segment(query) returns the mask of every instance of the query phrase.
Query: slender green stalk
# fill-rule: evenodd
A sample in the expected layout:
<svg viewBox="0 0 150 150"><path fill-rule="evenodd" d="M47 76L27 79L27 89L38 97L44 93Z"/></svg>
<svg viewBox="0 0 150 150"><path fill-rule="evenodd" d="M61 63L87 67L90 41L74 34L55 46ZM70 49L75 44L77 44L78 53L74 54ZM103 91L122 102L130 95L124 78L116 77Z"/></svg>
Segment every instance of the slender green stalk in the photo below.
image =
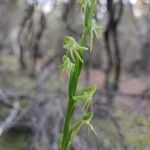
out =
<svg viewBox="0 0 150 150"><path fill-rule="evenodd" d="M77 88L78 80L82 69L84 52L88 48L85 48L88 36L89 36L92 31L93 17L95 7L96 3L96 0L82 0L82 1L84 4L84 8L85 16L83 33L79 44L71 37L66 37L66 45L64 45L64 48L68 49L66 50L70 49L70 53L72 57L73 60L75 60L74 64L73 62L72 64L70 60L67 56L63 57L65 58L64 62L66 62L62 65L62 69L64 66L68 66L69 70L69 76L70 76L68 89L69 97L68 103L66 116L65 120L63 133L60 145L60 150L68 150L70 145L72 141L71 141L74 136L83 124L88 124L89 126L92 116L93 113L85 111L82 119L75 123L74 124L74 128L72 123L73 121L73 116L75 109L75 105L77 101L85 100L90 100L86 102L89 103L90 103L92 95L93 95L96 89L95 87L93 88L86 89L81 95L82 96L76 96L76 92ZM73 54L73 52L76 56L74 58ZM76 98L80 98L79 100Z"/></svg>

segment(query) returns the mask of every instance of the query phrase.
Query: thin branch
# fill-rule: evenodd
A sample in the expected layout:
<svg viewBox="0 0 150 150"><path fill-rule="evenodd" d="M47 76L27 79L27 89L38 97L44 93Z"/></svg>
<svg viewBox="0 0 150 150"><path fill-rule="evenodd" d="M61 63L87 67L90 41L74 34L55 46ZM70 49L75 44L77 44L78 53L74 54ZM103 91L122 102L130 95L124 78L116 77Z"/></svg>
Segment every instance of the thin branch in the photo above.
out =
<svg viewBox="0 0 150 150"><path fill-rule="evenodd" d="M17 116L19 112L20 108L19 103L18 102L14 102L12 111L11 111L9 116L1 123L0 124L0 136L6 131L10 128Z"/></svg>

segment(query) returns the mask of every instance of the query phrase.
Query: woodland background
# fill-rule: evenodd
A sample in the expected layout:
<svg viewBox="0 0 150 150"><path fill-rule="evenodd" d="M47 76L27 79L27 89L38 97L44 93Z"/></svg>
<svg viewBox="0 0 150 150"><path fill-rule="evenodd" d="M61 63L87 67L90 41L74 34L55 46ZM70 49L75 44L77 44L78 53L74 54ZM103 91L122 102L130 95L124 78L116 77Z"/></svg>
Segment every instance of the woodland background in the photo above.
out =
<svg viewBox="0 0 150 150"><path fill-rule="evenodd" d="M73 0L0 0L0 150L58 150L58 137L62 131L67 102L67 86L68 80L66 76L61 77L60 66L64 52L63 47L63 40L65 35L73 35L78 41L82 31L83 16L80 6ZM99 0L96 7L94 19L101 25L100 39L94 38L94 47L92 53L85 56L85 61L83 71L80 79L79 90L84 86L93 85L97 85L97 91L94 97L93 103L94 117L92 123L99 136L97 136L90 132L88 133L86 128L82 128L75 141L71 150L149 150L150 146L150 71L150 0ZM89 42L86 46L89 47Z"/></svg>

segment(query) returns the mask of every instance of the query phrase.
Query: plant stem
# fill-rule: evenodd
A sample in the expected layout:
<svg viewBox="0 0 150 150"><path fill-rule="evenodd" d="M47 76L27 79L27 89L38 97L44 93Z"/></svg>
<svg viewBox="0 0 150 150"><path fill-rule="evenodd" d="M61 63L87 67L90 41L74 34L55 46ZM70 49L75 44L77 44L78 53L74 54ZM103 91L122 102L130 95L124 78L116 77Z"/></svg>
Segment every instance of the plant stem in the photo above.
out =
<svg viewBox="0 0 150 150"><path fill-rule="evenodd" d="M66 150L69 148L70 136L69 138L70 125L72 120L75 107L74 104L73 96L77 95L76 94L76 91L79 77L82 69L82 62L78 59L80 58L76 58L75 67L73 71L72 71L70 75L68 91L69 95L69 99L67 109L66 118L65 120L63 134L61 146L61 150ZM93 13L95 6L96 0L91 0L91 5L87 3L86 10L84 25L84 29L80 42L81 47L86 45L87 38L89 34L91 28L92 22ZM83 52L80 52L80 55L82 59L83 57Z"/></svg>
<svg viewBox="0 0 150 150"><path fill-rule="evenodd" d="M78 80L82 67L82 62L78 59L76 62L74 71L70 77L69 84L69 90L68 88L69 94L69 101L68 105L67 110L66 118L64 126L63 139L64 140L65 140L66 136L66 134L67 136L69 131L70 125L70 121L71 121L74 110L74 104L73 106L74 102L73 97L75 95L77 86ZM87 37L88 33L87 35L88 32L87 31L82 34L85 35L81 37L84 37L80 40L82 41L81 44L82 44L81 46L85 45ZM62 142L64 143L64 141Z"/></svg>

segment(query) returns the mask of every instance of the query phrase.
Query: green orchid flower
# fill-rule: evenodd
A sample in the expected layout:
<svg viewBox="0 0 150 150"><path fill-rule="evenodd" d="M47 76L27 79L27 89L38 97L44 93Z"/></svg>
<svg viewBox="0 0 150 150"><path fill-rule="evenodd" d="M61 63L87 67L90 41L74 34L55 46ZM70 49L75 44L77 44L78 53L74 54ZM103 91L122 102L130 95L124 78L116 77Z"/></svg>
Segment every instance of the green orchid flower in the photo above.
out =
<svg viewBox="0 0 150 150"><path fill-rule="evenodd" d="M70 72L73 71L75 64L70 61L69 56L68 58L65 54L62 59L62 63L63 62L60 66L61 70L62 68L62 73L67 72L67 74L68 74L72 73Z"/></svg>
<svg viewBox="0 0 150 150"><path fill-rule="evenodd" d="M66 115L64 123L63 133L59 140L60 141L60 145L59 149L62 150L69 150L74 138L77 134L80 129L83 125L87 125L90 129L96 133L92 125L91 126L91 121L93 117L92 107L91 105L92 101L92 97L96 90L96 87L91 87L84 90L78 95L76 95L78 85L78 81L82 70L83 62L83 57L85 53L85 51L88 51L88 48L84 47L87 43L88 38L90 35L88 34L91 34L91 42L93 45L93 33L95 33L97 37L99 34L98 35L99 28L93 20L94 12L94 10L96 6L96 1L98 0L80 0L81 5L81 9L83 10L84 15L83 32L78 45L78 43L74 38L70 36L66 36L64 40L64 46L63 46L67 51L65 56L63 56L63 63L60 67L67 70L69 74L68 96L68 104L66 112ZM82 117L78 120L74 120L74 114L76 110L76 105L81 102L83 102L83 107L82 109L83 111L81 115ZM70 55L70 60L69 58Z"/></svg>
<svg viewBox="0 0 150 150"><path fill-rule="evenodd" d="M93 87L87 88L81 92L82 93L78 96L74 96L73 98L75 102L75 104L76 104L82 101L85 101L84 105L82 109L84 111L89 111L87 110L91 107L89 106L92 106L92 99L93 95L96 91L96 87L94 85Z"/></svg>
<svg viewBox="0 0 150 150"><path fill-rule="evenodd" d="M81 10L84 12L86 8L87 2L87 0L78 0L77 3L79 3L81 6Z"/></svg>
<svg viewBox="0 0 150 150"><path fill-rule="evenodd" d="M91 121L93 117L93 112L88 112L84 114L84 115L77 123L73 124L71 129L70 130L68 139L70 139L70 143L73 143L71 142L75 139L74 138L80 129L83 125L88 125L86 126L90 127L91 130L97 135L97 134L92 125L91 126Z"/></svg>
<svg viewBox="0 0 150 150"><path fill-rule="evenodd" d="M75 55L83 64L83 61L81 57L81 53L85 51L88 51L88 48L80 46L73 37L69 36L66 36L64 40L64 44L63 48L67 50L67 54L70 50L70 52L71 57L75 63Z"/></svg>
<svg viewBox="0 0 150 150"><path fill-rule="evenodd" d="M100 34L103 29L103 26L102 25L98 25L94 19L93 19L91 28L90 33L90 53L92 51L93 47L93 34L95 34L96 38L99 39L100 38Z"/></svg>

